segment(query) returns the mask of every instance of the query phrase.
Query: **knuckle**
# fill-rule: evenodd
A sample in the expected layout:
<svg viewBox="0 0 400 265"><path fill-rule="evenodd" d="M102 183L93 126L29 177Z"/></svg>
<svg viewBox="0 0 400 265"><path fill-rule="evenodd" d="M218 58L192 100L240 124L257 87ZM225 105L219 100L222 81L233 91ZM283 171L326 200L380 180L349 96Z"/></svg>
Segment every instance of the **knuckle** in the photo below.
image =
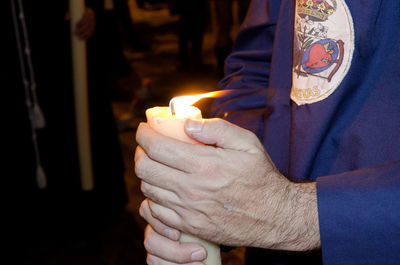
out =
<svg viewBox="0 0 400 265"><path fill-rule="evenodd" d="M148 238L145 238L143 244L144 242L144 246L146 250L146 251L151 252L151 250L149 240Z"/></svg>
<svg viewBox="0 0 400 265"><path fill-rule="evenodd" d="M153 140L149 142L147 153L150 157L153 157L160 153L162 150L162 146L161 142L156 140Z"/></svg>
<svg viewBox="0 0 400 265"><path fill-rule="evenodd" d="M243 132L245 138L247 138L253 142L257 142L258 140L258 138L252 131L244 129Z"/></svg>
<svg viewBox="0 0 400 265"><path fill-rule="evenodd" d="M258 149L258 152L264 152L264 147L260 141L256 134L248 130L246 130L247 136L249 140L252 144L252 145Z"/></svg>
<svg viewBox="0 0 400 265"><path fill-rule="evenodd" d="M146 262L147 264L150 265L156 265L156 264L152 255L148 254L147 253Z"/></svg>
<svg viewBox="0 0 400 265"><path fill-rule="evenodd" d="M243 163L244 164L253 169L256 165L257 157L255 154L245 153L243 153L240 158ZM247 168L246 169L247 171Z"/></svg>
<svg viewBox="0 0 400 265"><path fill-rule="evenodd" d="M190 231L191 234L196 235L200 234L203 229L203 222L198 218L194 218L191 216L186 216L184 219L183 217L184 221L183 227L186 231Z"/></svg>
<svg viewBox="0 0 400 265"><path fill-rule="evenodd" d="M160 175L161 173L158 169L154 164L154 161L152 161L147 157L143 157L135 163L135 173L137 177L143 180L148 180L148 181L153 178ZM145 188L148 192L148 185L143 186L142 184L142 188Z"/></svg>
<svg viewBox="0 0 400 265"><path fill-rule="evenodd" d="M145 125L144 121L143 123L142 121L138 126L137 132L136 135L136 142L140 144L141 140L142 140L143 128Z"/></svg>
<svg viewBox="0 0 400 265"><path fill-rule="evenodd" d="M143 242L144 248L145 248L147 252L152 253L151 242L152 241L148 238L145 238Z"/></svg>
<svg viewBox="0 0 400 265"><path fill-rule="evenodd" d="M152 228L151 229L151 225L148 224L145 229L144 235L146 239L147 238L151 232Z"/></svg>
<svg viewBox="0 0 400 265"><path fill-rule="evenodd" d="M151 237L149 233L147 233L144 239L143 243L145 248L147 252L152 253L153 253L153 249Z"/></svg>
<svg viewBox="0 0 400 265"><path fill-rule="evenodd" d="M196 221L191 221L193 222L189 223L189 228L190 230L188 231L193 231L194 234L200 234L202 230L202 227L200 222Z"/></svg>
<svg viewBox="0 0 400 265"><path fill-rule="evenodd" d="M228 128L229 130L228 126L229 128L228 122L225 121L221 119L216 119L216 125L218 125L214 127L217 127L212 129L215 130L216 135L224 135L226 132Z"/></svg>
<svg viewBox="0 0 400 265"><path fill-rule="evenodd" d="M145 218L145 206L146 208L145 203L147 202L143 201L142 202L139 208L139 213L141 217Z"/></svg>
<svg viewBox="0 0 400 265"><path fill-rule="evenodd" d="M147 197L150 197L148 196L149 194L149 185L142 181L141 184L141 190L143 194Z"/></svg>
<svg viewBox="0 0 400 265"><path fill-rule="evenodd" d="M146 168L145 166L145 162L143 158L138 159L135 163L135 174L139 177L143 176L145 173Z"/></svg>
<svg viewBox="0 0 400 265"><path fill-rule="evenodd" d="M159 201L159 197L157 193L155 192L153 187L150 185L146 183L142 182L141 187L142 192L144 196L151 199L155 202L157 202Z"/></svg>
<svg viewBox="0 0 400 265"><path fill-rule="evenodd" d="M211 121L217 123L215 124L220 124L220 126L222 126L227 123L227 121L223 119L219 118L213 118L215 119L211 119Z"/></svg>

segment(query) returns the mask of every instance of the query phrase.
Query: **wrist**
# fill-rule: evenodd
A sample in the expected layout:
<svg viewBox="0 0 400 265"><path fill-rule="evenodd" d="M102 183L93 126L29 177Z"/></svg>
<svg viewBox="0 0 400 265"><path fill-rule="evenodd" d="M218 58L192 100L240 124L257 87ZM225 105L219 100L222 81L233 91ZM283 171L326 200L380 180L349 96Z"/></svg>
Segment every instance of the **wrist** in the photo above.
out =
<svg viewBox="0 0 400 265"><path fill-rule="evenodd" d="M296 239L291 246L292 250L299 251L307 251L316 249L320 247L320 237L319 226L318 211L317 196L316 185L315 181L310 183L291 183L292 186L291 191L292 195L289 202L291 204L292 214L295 221L293 221L293 232L296 236Z"/></svg>
<svg viewBox="0 0 400 265"><path fill-rule="evenodd" d="M265 212L265 218L262 223L264 224L262 236L263 236L262 248L292 251L307 251L316 249L320 247L319 223L318 219L317 200L316 187L315 183L293 183L286 179L279 185L280 189L276 190L272 197L268 199L268 205ZM272 217L269 212L272 210L276 213ZM275 205L273 210L270 205Z"/></svg>

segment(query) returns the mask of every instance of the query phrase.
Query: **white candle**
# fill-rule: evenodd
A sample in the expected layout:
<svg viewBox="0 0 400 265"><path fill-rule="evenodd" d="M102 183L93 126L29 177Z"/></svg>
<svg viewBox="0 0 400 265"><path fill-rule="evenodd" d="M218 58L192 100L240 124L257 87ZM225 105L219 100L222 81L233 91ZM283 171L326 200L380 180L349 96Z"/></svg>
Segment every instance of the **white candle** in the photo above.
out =
<svg viewBox="0 0 400 265"><path fill-rule="evenodd" d="M86 42L78 38L75 33L77 24L83 16L85 9L85 4L84 0L70 0L69 3L70 23L71 35L71 50L72 54L73 76L75 110L75 114L77 135L78 153L81 179L81 186L83 190L88 191L92 190L94 186L92 164L89 121L88 98L87 62L86 57Z"/></svg>
<svg viewBox="0 0 400 265"><path fill-rule="evenodd" d="M169 137L190 143L199 143L186 135L184 128L184 123L187 118L202 119L201 112L198 108L189 105L197 101L195 100L187 105L179 104L180 100L176 100L176 104L175 109L176 112L173 116L169 107L156 107L146 110L146 115L149 126L154 130ZM203 261L207 265L221 265L220 251L219 246L211 242L186 234L182 233L180 240L180 242L193 242L201 244L207 250L207 258Z"/></svg>

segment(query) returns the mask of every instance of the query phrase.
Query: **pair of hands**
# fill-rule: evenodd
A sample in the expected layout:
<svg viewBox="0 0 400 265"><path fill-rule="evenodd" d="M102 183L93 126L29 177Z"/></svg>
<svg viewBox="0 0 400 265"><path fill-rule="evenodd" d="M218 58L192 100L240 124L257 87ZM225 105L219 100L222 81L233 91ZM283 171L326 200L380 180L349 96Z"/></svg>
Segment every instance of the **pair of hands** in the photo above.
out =
<svg viewBox="0 0 400 265"><path fill-rule="evenodd" d="M279 173L257 137L251 132L219 119L201 121L187 120L185 124L186 133L192 138L204 144L200 145L186 143L166 137L156 132L143 122L139 127L136 138L139 145L135 155L135 166L136 174L142 181L142 191L147 198L141 205L140 213L149 223L145 233L145 245L148 255L148 264L172 264L180 263L199 264L207 255L202 246L192 243L179 243L180 231L217 243L232 246L247 246L286 250L310 250L319 246L318 216L317 218L315 184L294 184Z"/></svg>

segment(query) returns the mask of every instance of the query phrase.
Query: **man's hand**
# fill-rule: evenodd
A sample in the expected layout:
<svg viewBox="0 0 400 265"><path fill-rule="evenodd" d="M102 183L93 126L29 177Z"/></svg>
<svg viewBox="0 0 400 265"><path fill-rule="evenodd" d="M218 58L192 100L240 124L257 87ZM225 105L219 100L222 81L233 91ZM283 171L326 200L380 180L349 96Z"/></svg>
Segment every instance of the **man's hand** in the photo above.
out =
<svg viewBox="0 0 400 265"><path fill-rule="evenodd" d="M140 124L137 134L138 146L135 157L137 176L142 179L142 191L148 199L147 204L151 216L168 226L189 234L218 243L233 246L248 246L286 250L308 250L316 248L320 245L319 236L315 184L293 184L278 172L262 145L253 133L219 119L214 119L201 122L189 120L185 123L187 135L206 145L187 144L161 135L152 130L147 124Z"/></svg>

